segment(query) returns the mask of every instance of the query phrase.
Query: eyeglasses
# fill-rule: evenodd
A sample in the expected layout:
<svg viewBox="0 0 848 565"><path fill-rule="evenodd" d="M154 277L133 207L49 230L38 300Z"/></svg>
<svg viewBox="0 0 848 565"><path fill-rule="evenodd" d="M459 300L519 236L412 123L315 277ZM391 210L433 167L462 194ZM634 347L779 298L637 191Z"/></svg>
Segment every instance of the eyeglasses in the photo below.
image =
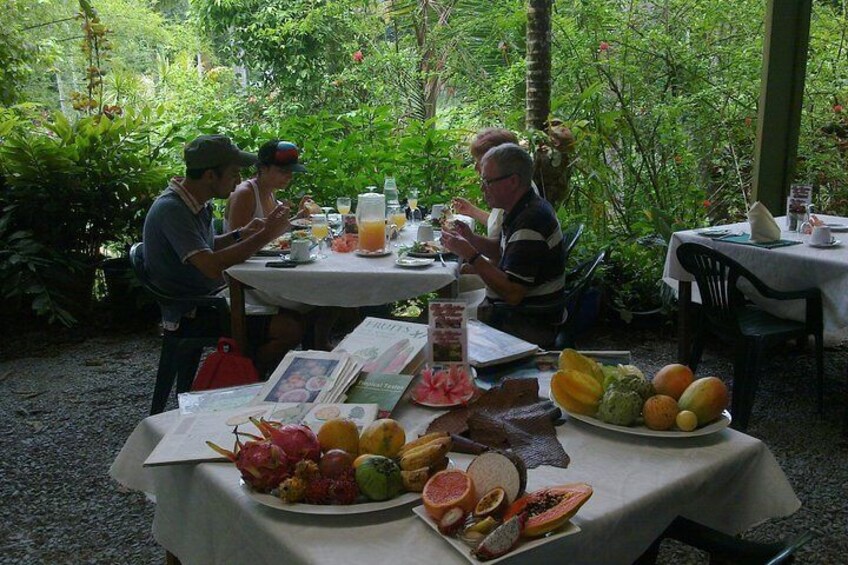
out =
<svg viewBox="0 0 848 565"><path fill-rule="evenodd" d="M488 189L492 185L496 183L506 179L512 176L517 173L511 173L492 179L487 179L481 176L481 187Z"/></svg>

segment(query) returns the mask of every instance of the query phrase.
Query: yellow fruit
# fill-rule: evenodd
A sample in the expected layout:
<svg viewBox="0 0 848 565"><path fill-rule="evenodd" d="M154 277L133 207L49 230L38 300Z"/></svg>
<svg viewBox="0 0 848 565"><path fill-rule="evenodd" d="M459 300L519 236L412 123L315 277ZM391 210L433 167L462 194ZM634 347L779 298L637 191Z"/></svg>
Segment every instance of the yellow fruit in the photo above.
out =
<svg viewBox="0 0 848 565"><path fill-rule="evenodd" d="M592 377L602 386L604 381L604 377L603 372L599 364L593 360L572 349L564 349L559 356L559 369L563 371L574 370L584 373Z"/></svg>
<svg viewBox="0 0 848 565"><path fill-rule="evenodd" d="M322 452L326 452L332 449L340 449L345 451L354 457L358 456L359 450L359 433L356 425L352 420L348 419L337 418L326 421L319 430L317 436Z"/></svg>
<svg viewBox="0 0 848 565"><path fill-rule="evenodd" d="M678 413L676 417L676 426L681 430L686 432L694 430L698 424L698 420L697 416L694 412L687 410L683 410Z"/></svg>
<svg viewBox="0 0 848 565"><path fill-rule="evenodd" d="M363 431L359 439L359 452L375 454L391 458L396 457L405 443L405 432L402 426L396 421L392 419L379 419L368 425Z"/></svg>
<svg viewBox="0 0 848 565"><path fill-rule="evenodd" d="M603 390L593 378L577 371L559 371L552 376L551 387L551 392L556 402L565 408L568 412L587 415L594 415L597 411L599 403Z"/></svg>

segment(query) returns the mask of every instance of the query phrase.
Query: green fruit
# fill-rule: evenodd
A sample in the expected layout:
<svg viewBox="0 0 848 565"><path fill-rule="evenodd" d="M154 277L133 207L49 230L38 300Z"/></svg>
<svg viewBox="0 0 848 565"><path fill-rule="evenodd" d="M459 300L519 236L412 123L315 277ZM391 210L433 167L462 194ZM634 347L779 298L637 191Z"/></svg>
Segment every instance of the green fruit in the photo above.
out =
<svg viewBox="0 0 848 565"><path fill-rule="evenodd" d="M373 501L381 501L393 498L403 491L403 481L400 468L396 462L386 457L374 455L368 458L357 467L355 473L356 482L361 492Z"/></svg>

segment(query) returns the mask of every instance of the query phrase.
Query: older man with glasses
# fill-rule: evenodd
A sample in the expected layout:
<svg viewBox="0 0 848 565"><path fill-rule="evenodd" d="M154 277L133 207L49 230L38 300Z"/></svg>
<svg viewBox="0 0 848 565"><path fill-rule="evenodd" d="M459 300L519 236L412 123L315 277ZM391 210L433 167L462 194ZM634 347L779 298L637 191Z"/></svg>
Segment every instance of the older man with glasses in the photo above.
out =
<svg viewBox="0 0 848 565"><path fill-rule="evenodd" d="M442 241L444 246L464 260L487 285L489 297L478 309L478 319L533 343L546 343L552 339L559 319L528 318L514 313L494 318L492 304L500 300L512 305L547 302L561 294L564 284L564 259L561 228L551 205L531 190L533 158L517 144L508 143L489 149L480 162L481 184L486 203L493 208L503 208L505 215L500 239L488 238L474 233L463 222L456 222L454 231L443 232Z"/></svg>

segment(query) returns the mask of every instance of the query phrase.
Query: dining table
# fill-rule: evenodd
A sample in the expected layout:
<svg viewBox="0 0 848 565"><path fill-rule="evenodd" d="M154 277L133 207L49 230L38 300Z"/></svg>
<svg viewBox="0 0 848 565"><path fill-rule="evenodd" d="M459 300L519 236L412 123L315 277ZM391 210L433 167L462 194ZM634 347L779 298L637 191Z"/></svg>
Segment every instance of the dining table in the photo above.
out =
<svg viewBox="0 0 848 565"><path fill-rule="evenodd" d="M677 258L677 249L684 242L694 242L715 249L742 265L772 288L784 291L818 287L822 292L824 332L842 339L848 327L848 253L848 218L819 214L818 218L832 227L835 240L832 245L824 247L812 246L808 235L788 230L785 217L774 218L781 229L781 239L798 244L774 247L735 243L727 240L743 234L751 234L749 222L741 222L711 227L674 232L670 239L663 272L663 281L678 293L679 310L678 329L678 358L681 363L687 363L692 339L692 304L701 302L697 284L693 285L693 277L680 264ZM777 301L763 298L753 293L748 297L758 305L777 316L800 321L804 319L804 301Z"/></svg>
<svg viewBox="0 0 848 565"><path fill-rule="evenodd" d="M678 515L733 536L768 519L791 515L801 504L769 448L760 440L726 427L699 437L666 437L634 435L605 429L570 418L556 428L556 436L571 460L566 469L543 465L528 471L528 490L574 482L588 483L595 492L571 521L581 531L557 538L506 560L517 563L629 564L639 557ZM418 502L364 514L351 514L348 506L339 506L329 515L302 514L260 504L240 482L238 470L231 463L215 462L148 467L141 466L163 435L182 422L178 410L144 418L137 426L110 467L110 476L127 488L147 493L156 503L152 534L158 543L185 565L221 563L408 563L429 565L467 562L467 549L460 553L412 511ZM431 420L446 412L401 401L392 416L404 426L408 439L424 433ZM465 468L474 456L451 452L449 456L455 468ZM540 396L547 396L547 387L540 387Z"/></svg>
<svg viewBox="0 0 848 565"><path fill-rule="evenodd" d="M299 264L294 268L270 268L267 263L281 260L279 256L255 256L226 270L230 296L232 334L244 352L246 343L245 290L263 304L281 306L300 305L350 308L381 305L417 297L430 292L439 292L442 297L449 298L456 297L458 291L459 263L441 254L434 254L432 263L424 266L401 266L397 261L414 243L416 235L415 226L407 225L389 245L385 254L376 256L361 255L356 251L344 253L336 252L324 247L325 258L320 258L316 248L310 263Z"/></svg>

